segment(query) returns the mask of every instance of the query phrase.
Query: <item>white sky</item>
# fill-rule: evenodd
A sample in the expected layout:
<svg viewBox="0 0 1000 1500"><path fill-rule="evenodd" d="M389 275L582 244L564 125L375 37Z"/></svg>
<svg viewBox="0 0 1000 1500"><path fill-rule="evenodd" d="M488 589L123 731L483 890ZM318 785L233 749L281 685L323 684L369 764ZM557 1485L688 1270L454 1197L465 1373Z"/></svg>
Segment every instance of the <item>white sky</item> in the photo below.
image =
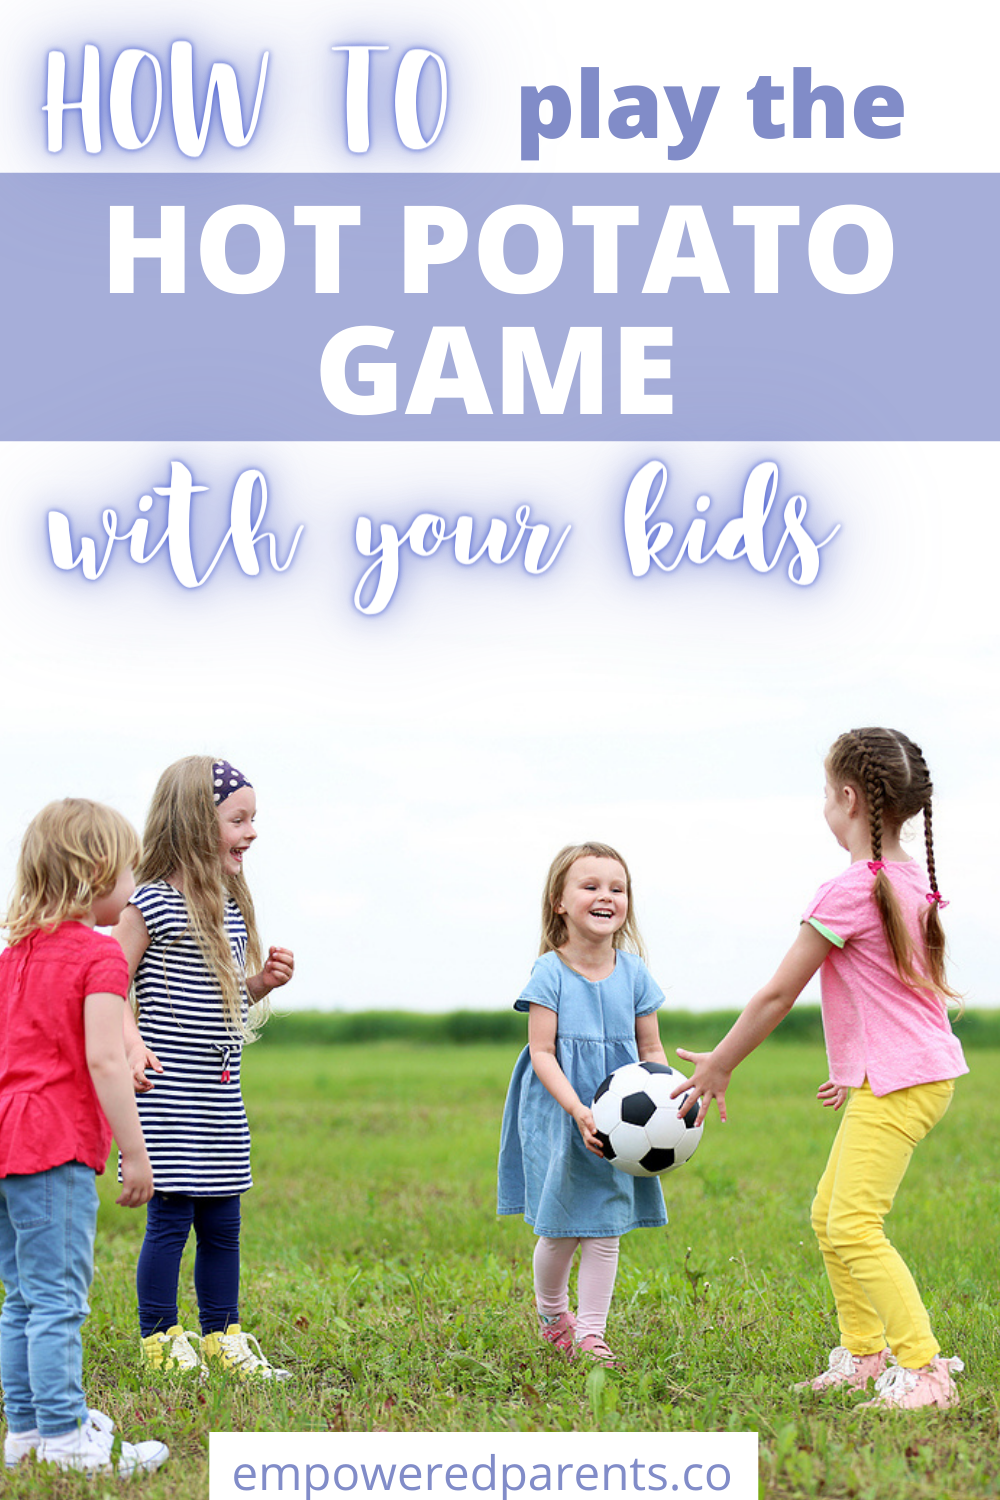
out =
<svg viewBox="0 0 1000 1500"><path fill-rule="evenodd" d="M874 721L899 726L923 743L937 784L938 862L960 985L973 1003L996 1004L992 925L998 892L995 861L980 832L994 778L996 633L993 569L1000 534L988 494L991 448L972 445L674 445L666 451L680 513L704 490L722 506L728 490L765 452L780 462L781 497L804 492L824 522L843 524L811 589L716 560L703 569L633 580L617 545L623 483L648 455L647 446L534 446L527 458L517 445L263 445L252 456L269 476L271 521L283 543L299 521L307 525L296 560L283 576L217 574L197 593L120 555L96 583L56 571L45 555L44 510L72 493L76 516L92 515L166 478L165 452L150 445L20 445L4 454L16 506L8 515L8 550L20 563L3 596L8 724L0 765L8 796L3 853L5 879L25 820L46 799L74 791L114 802L140 823L159 769L185 752L225 753L258 788L260 838L247 864L268 940L294 945L301 968L288 1002L324 1006L500 1006L516 995L535 953L540 890L549 859L563 843L594 837L618 845L632 866L638 910L656 974L676 1006L738 1004L772 970L814 888L843 862L820 816L823 753L840 729ZM362 563L352 549L357 514L405 523L430 495L449 518L467 504L473 475L479 515L506 516L530 492L541 514L575 527L551 571L531 579L516 564L459 569L449 557L404 558L397 595L384 615L365 619L350 604ZM185 458L222 507L245 450L186 444Z"/></svg>
<svg viewBox="0 0 1000 1500"><path fill-rule="evenodd" d="M23 824L44 801L73 792L114 802L140 824L158 771L183 753L222 752L258 787L260 839L247 864L266 939L295 946L300 969L287 1004L348 1007L503 1007L519 992L536 948L540 890L549 859L563 843L593 837L618 845L629 860L654 972L677 1008L740 1004L774 968L813 889L843 862L820 817L823 752L849 726L888 722L922 742L937 784L936 835L957 983L973 1006L1000 1004L994 959L997 865L983 833L997 776L996 446L772 443L765 434L754 444L8 444L2 447L4 692L0 886L7 888ZM107 61L126 45L166 52L178 35L247 68L270 45L274 80L260 150L202 160L191 170L515 170L514 84L574 83L580 65L599 61L606 86L642 81L721 84L719 111L698 155L678 170L996 170L985 48L969 53L963 39L982 10L959 3L928 57L919 5L900 36L898 5L838 6L835 37L826 7L635 4L609 39L606 6L577 6L569 39L561 4L504 6L505 26L476 35L465 4L395 5L315 6L149 4L142 12L108 0L95 11L48 3L16 18L0 55L0 137L4 170L177 170L176 150L49 158L39 120L46 48L98 42ZM248 579L227 565L197 594L183 591L160 560L141 570L119 555L97 583L55 571L46 554L45 511L64 508L91 536L105 505L132 521L137 496L166 481L170 459L183 459L222 510L240 469L262 467L270 485L268 520L284 543L300 521L307 531L288 573ZM629 477L652 456L671 469L670 499L685 523L700 492L731 516L749 468L766 457L781 466L780 498L805 493L819 533L843 524L810 590L732 564L632 580L621 547L621 502ZM453 124L439 151L413 156L382 140L369 158L347 158L321 119L333 79L327 47L351 39L441 47L455 76ZM563 556L545 576L408 556L393 606L374 620L350 606L361 568L352 537L359 514L405 526L418 510L507 517L525 500L536 518L574 527ZM900 144L793 142L772 153L748 131L744 93L758 75L807 64L849 94L875 81L896 85L908 103ZM657 170L663 158L570 139L544 147L543 170Z"/></svg>

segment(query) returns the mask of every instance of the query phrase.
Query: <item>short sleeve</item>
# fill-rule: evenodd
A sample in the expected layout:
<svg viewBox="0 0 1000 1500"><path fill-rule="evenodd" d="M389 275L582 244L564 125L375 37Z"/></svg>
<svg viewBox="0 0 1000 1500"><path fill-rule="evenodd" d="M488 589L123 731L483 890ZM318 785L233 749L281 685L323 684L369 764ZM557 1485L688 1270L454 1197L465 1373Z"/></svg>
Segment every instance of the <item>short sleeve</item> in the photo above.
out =
<svg viewBox="0 0 1000 1500"><path fill-rule="evenodd" d="M114 938L95 934L100 940L99 947L95 947L93 955L89 956L82 976L84 994L111 994L125 998L128 994L130 981L127 962L123 950Z"/></svg>
<svg viewBox="0 0 1000 1500"><path fill-rule="evenodd" d="M151 942L161 942L165 940L175 940L181 936L186 927L186 910L183 906L183 896L161 883L138 887L130 899L130 905L134 905L141 914Z"/></svg>
<svg viewBox="0 0 1000 1500"><path fill-rule="evenodd" d="M663 992L642 961L637 959L633 989L634 1015L638 1017L653 1013L661 1007L665 999Z"/></svg>
<svg viewBox="0 0 1000 1500"><path fill-rule="evenodd" d="M803 914L802 920L809 923L825 938L839 948L857 934L870 905L870 892L861 893L854 882L848 884L842 880L834 880L823 884Z"/></svg>
<svg viewBox="0 0 1000 1500"><path fill-rule="evenodd" d="M545 953L535 963L528 981L521 995L514 1003L514 1010L528 1012L530 1004L537 1004L558 1013L560 994L561 965L553 953Z"/></svg>

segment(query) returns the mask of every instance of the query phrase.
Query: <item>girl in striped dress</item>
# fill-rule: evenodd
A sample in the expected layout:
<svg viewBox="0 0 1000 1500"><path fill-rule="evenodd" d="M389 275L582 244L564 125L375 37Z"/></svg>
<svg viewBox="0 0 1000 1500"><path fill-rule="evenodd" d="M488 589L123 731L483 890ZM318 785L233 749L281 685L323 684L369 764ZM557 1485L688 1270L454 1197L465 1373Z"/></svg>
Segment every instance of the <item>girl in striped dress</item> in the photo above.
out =
<svg viewBox="0 0 1000 1500"><path fill-rule="evenodd" d="M144 1357L153 1368L197 1371L214 1362L245 1377L285 1379L288 1373L272 1367L255 1339L240 1328L239 1281L240 1195L251 1187L249 1130L240 1087L240 1053L266 1018L266 996L291 978L295 961L289 949L272 947L264 960L242 864L255 838L256 795L247 779L226 761L198 755L174 763L160 777L147 818L137 888L115 931L125 953L134 983L137 1018L126 1008L125 1042L155 1182L136 1278ZM192 1226L197 1237L194 1276L202 1336L184 1331L177 1306L180 1260Z"/></svg>

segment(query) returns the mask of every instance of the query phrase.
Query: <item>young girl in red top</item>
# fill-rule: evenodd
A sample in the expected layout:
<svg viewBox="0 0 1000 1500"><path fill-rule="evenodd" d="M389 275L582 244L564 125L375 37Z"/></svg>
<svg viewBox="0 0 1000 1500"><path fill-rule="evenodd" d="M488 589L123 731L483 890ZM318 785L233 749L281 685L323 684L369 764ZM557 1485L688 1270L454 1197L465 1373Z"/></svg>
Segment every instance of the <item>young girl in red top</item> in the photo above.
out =
<svg viewBox="0 0 1000 1500"><path fill-rule="evenodd" d="M842 1343L831 1352L827 1371L798 1385L797 1390L860 1389L875 1378L874 1409L954 1406L959 1398L952 1373L963 1368L959 1359L943 1359L912 1275L882 1228L917 1143L937 1124L951 1103L954 1078L968 1069L947 1017L944 1000L955 995L945 979L944 942L932 836L932 784L922 753L904 734L877 727L846 732L833 744L826 761L825 821L852 861L844 873L823 885L804 913L798 937L770 982L753 997L736 1024L711 1054L677 1053L698 1065L688 1086L702 1098L699 1124L714 1098L725 1120L725 1095L733 1070L779 1023L818 968L830 1075L817 1094L821 1104L837 1109L849 1101L812 1207L812 1220L836 1302ZM899 841L902 826L922 812L928 872L906 854Z"/></svg>
<svg viewBox="0 0 1000 1500"><path fill-rule="evenodd" d="M3 1447L8 1468L32 1454L63 1469L128 1474L156 1469L169 1455L162 1442L123 1444L117 1464L112 1462L112 1422L101 1412L88 1410L82 1387L82 1324L87 1314L98 1201L94 1175L104 1171L113 1132L121 1149L125 1172L118 1203L132 1208L147 1202L153 1191L152 1173L139 1122L121 1031L129 971L118 943L92 928L115 924L131 893L140 844L134 830L117 812L86 800L68 799L43 808L24 835L7 925L9 945L0 955L0 1274L6 1291L0 1322L0 1364L8 1431Z"/></svg>

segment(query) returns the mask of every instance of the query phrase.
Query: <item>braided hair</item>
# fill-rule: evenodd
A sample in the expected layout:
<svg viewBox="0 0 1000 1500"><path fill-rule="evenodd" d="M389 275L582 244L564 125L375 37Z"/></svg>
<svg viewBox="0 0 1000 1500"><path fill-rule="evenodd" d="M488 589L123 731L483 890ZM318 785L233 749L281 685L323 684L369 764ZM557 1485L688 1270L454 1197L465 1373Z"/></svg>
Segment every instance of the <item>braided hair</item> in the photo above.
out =
<svg viewBox="0 0 1000 1500"><path fill-rule="evenodd" d="M826 773L835 786L853 785L867 810L873 863L881 861L884 830L896 835L905 822L923 812L927 872L933 898L920 916L924 953L916 956L895 891L883 868L876 871L873 892L883 927L899 976L906 984L919 988L931 985L939 994L957 999L957 993L948 986L945 970L945 940L939 912L940 902L933 845L932 818L933 784L921 749L903 733L883 728L867 728L848 731L836 740L825 761Z"/></svg>

